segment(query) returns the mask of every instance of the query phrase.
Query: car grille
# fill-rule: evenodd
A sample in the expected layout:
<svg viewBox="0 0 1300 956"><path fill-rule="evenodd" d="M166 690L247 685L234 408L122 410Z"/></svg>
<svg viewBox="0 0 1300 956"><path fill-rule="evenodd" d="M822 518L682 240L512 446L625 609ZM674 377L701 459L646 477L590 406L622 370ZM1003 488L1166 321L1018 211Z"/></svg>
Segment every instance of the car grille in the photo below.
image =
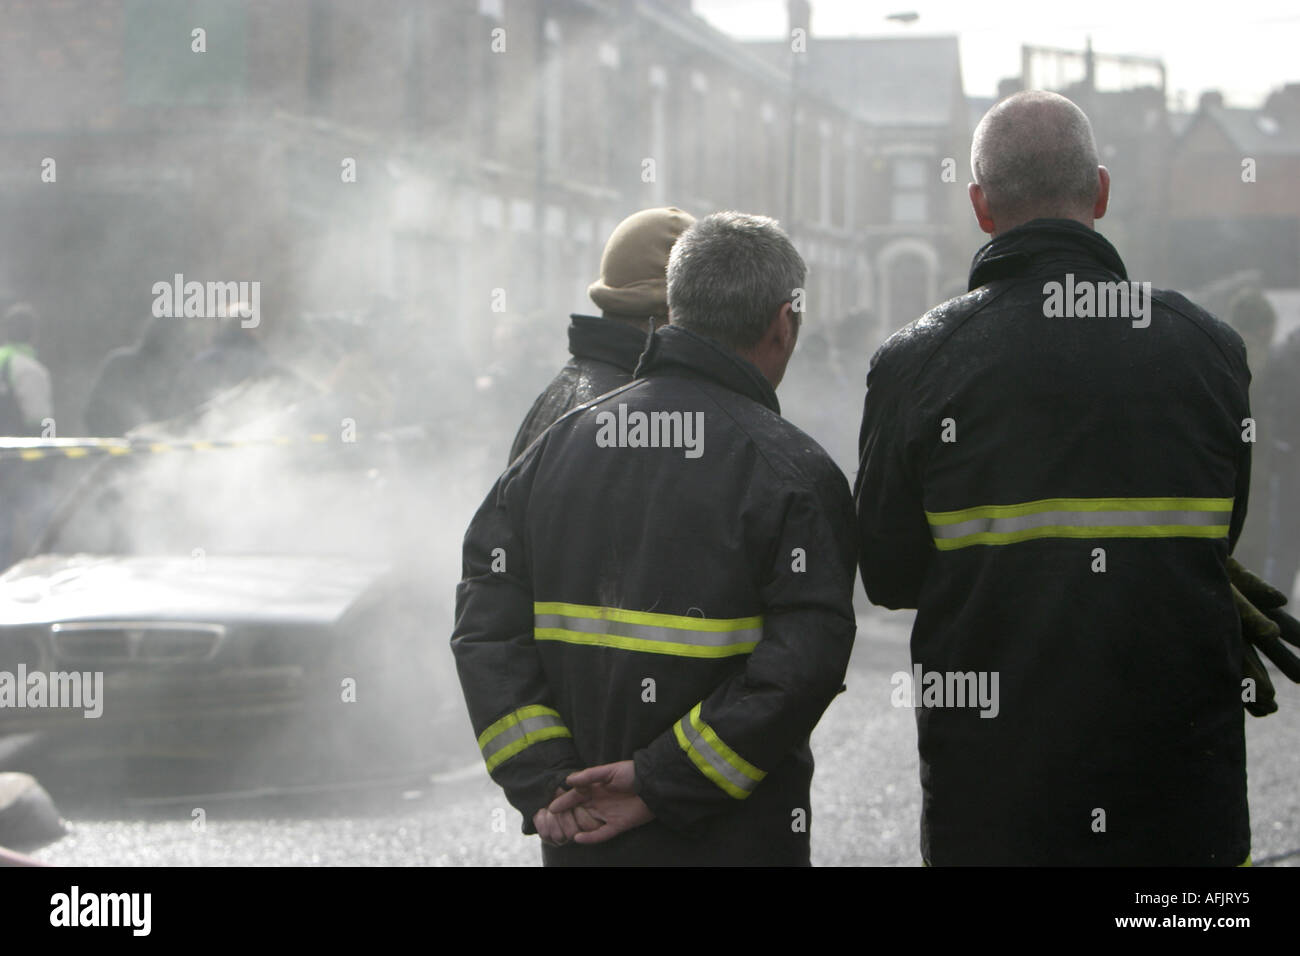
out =
<svg viewBox="0 0 1300 956"><path fill-rule="evenodd" d="M51 637L55 656L59 661L106 664L197 662L211 659L224 639L226 630L222 625L198 623L118 622L71 622L51 625Z"/></svg>
<svg viewBox="0 0 1300 956"><path fill-rule="evenodd" d="M45 656L42 652L43 642L38 633L20 633L14 634L7 634L0 636L0 672L16 673L20 665L30 671L40 670L44 665Z"/></svg>

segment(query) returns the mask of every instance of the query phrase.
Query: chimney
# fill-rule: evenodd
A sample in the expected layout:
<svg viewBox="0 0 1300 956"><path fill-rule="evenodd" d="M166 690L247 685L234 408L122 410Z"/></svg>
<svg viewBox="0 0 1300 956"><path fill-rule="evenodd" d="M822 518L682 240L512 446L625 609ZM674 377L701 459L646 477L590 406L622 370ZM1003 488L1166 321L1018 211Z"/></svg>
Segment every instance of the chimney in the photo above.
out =
<svg viewBox="0 0 1300 956"><path fill-rule="evenodd" d="M1024 89L1023 83L1020 77L1008 77L1000 80L997 89L997 100L1000 101Z"/></svg>
<svg viewBox="0 0 1300 956"><path fill-rule="evenodd" d="M810 23L811 19L811 5L810 0L787 0L788 28L790 32L796 29L803 29L805 37L811 37Z"/></svg>

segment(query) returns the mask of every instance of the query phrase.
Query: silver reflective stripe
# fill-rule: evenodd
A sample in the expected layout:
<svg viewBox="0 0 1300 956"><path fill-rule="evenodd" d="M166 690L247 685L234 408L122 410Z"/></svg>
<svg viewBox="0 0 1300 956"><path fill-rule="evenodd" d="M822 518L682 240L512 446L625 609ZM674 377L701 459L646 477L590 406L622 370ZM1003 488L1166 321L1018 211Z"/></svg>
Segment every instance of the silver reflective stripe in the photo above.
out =
<svg viewBox="0 0 1300 956"><path fill-rule="evenodd" d="M683 628L658 626L599 618L578 617L556 614L536 614L535 627L541 629L558 629L582 634L607 635L629 638L638 642L660 642L668 644L684 644L702 647L727 647L758 642L762 635L762 627L725 631L692 630Z"/></svg>
<svg viewBox="0 0 1300 956"><path fill-rule="evenodd" d="M550 714L540 714L522 719L510 727L502 731L482 746L482 755L485 760L490 762L493 756L513 743L521 741L528 735L549 727L564 727L563 721L557 716Z"/></svg>
<svg viewBox="0 0 1300 956"><path fill-rule="evenodd" d="M734 767L700 734L696 731L688 715L680 720L679 725L690 748L698 755L737 791L743 791L743 794L732 793L733 796L742 796L752 792L759 782L744 774Z"/></svg>
<svg viewBox="0 0 1300 956"><path fill-rule="evenodd" d="M935 538L957 538L979 533L1007 534L1043 527L1149 527L1176 526L1220 526L1230 523L1231 509L1224 511L1137 511L1123 510L1101 511L1051 511L1008 517L981 517L953 524L930 524Z"/></svg>

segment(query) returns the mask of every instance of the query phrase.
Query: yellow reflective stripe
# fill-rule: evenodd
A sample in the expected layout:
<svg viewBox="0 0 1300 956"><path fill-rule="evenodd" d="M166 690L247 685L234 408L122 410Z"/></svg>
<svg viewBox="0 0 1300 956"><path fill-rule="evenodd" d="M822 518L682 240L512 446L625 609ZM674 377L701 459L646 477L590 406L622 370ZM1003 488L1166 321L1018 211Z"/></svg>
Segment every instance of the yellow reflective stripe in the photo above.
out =
<svg viewBox="0 0 1300 956"><path fill-rule="evenodd" d="M1175 510L1194 511L1232 511L1234 498L1192 498L1164 497L1160 498L1064 498L1044 499L1012 505L988 505L953 511L939 512L926 512L930 525L941 525L957 523L976 518L1014 517L1049 511L1120 511L1124 510L1145 511Z"/></svg>
<svg viewBox="0 0 1300 956"><path fill-rule="evenodd" d="M494 753L485 760L486 768L489 773L502 763L532 745L545 740L560 738L571 738L573 734L566 728L553 726L529 732L522 738L513 742Z"/></svg>
<svg viewBox="0 0 1300 956"><path fill-rule="evenodd" d="M982 532L957 538L936 538L935 543L937 550L953 550L980 544L994 545L1011 544L1029 540L1045 538L1163 538L1171 537L1216 538L1227 537L1229 530L1229 525L1188 526L1184 525L1162 526L1101 526L1097 527L1049 526L1006 533Z"/></svg>
<svg viewBox="0 0 1300 956"><path fill-rule="evenodd" d="M511 713L493 723L478 736L478 743L489 773L497 766L532 745L541 741L572 736L559 713L552 708L541 705L529 705Z"/></svg>
<svg viewBox="0 0 1300 956"><path fill-rule="evenodd" d="M504 716L486 728L478 738L478 744L481 750L489 742L505 730L530 717L548 715L560 718L560 714L552 708L541 705L529 705Z"/></svg>
<svg viewBox="0 0 1300 956"><path fill-rule="evenodd" d="M557 641L573 644L683 657L714 659L743 655L752 652L761 638L763 621L761 616L727 619L714 619L555 602L535 602L534 639L540 641Z"/></svg>
<svg viewBox="0 0 1300 956"><path fill-rule="evenodd" d="M1149 538L1186 537L1214 539L1228 536L1233 504L1232 498L1160 498L1047 499L1011 505L994 505L942 512L926 512L937 550L946 551L974 545L1001 545L1042 538Z"/></svg>
<svg viewBox="0 0 1300 956"><path fill-rule="evenodd" d="M765 776L765 772L752 765L722 741L710 725L700 717L701 704L697 704L688 715L674 724L674 733L680 747L702 774L734 799L745 799ZM694 736L688 735L686 728L687 722Z"/></svg>
<svg viewBox="0 0 1300 956"><path fill-rule="evenodd" d="M571 644L606 647L637 652L662 654L674 656L713 659L735 656L751 653L758 642L750 642L718 646L705 646L604 634L591 634L558 628L536 628L534 635L536 640L553 640Z"/></svg>
<svg viewBox="0 0 1300 956"><path fill-rule="evenodd" d="M758 616L730 619L713 619L698 617L634 611L623 609L572 604L560 602L534 602L535 614L553 614L594 619L603 619L627 623L699 631L710 631L723 632L749 629L762 626L763 618Z"/></svg>
<svg viewBox="0 0 1300 956"><path fill-rule="evenodd" d="M760 782L767 774L748 762L723 742L710 725L703 721L701 715L701 704L697 704L688 715L694 728L733 768L756 783Z"/></svg>

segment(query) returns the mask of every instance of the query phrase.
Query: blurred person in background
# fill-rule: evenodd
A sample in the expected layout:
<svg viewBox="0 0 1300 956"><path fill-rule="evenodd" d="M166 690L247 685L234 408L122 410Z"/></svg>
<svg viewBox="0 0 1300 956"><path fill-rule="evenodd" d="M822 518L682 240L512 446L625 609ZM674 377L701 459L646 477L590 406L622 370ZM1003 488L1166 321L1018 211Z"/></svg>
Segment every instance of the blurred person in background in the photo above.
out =
<svg viewBox="0 0 1300 956"><path fill-rule="evenodd" d="M568 335L572 358L537 399L517 432L509 459L513 462L534 439L566 412L630 381L651 331L667 322L666 264L677 237L696 220L675 206L641 210L620 222L608 239L602 256L600 277L589 286L588 295L602 311L600 317L572 314Z"/></svg>
<svg viewBox="0 0 1300 956"><path fill-rule="evenodd" d="M1269 560L1277 520L1276 501L1271 494L1278 421L1269 394L1270 347L1277 325L1276 313L1260 289L1252 284L1235 292L1228 304L1225 320L1241 337L1246 347L1247 360L1252 376L1252 415L1256 421L1256 440L1252 453L1250 492L1251 508L1234 554L1245 565L1260 572L1267 579L1271 579Z"/></svg>
<svg viewBox="0 0 1300 956"><path fill-rule="evenodd" d="M150 316L143 332L134 344L112 350L100 364L87 401L83 417L88 435L100 437L121 437L134 427L144 423L165 420L186 409L175 405L173 396L178 370L192 358L195 344L191 322L184 319Z"/></svg>
<svg viewBox="0 0 1300 956"><path fill-rule="evenodd" d="M53 416L52 391L50 373L37 358L36 348L40 317L36 309L28 303L22 302L9 307L3 315L3 343L0 347L0 434L11 436L37 436L41 434L44 420Z"/></svg>
<svg viewBox="0 0 1300 956"><path fill-rule="evenodd" d="M53 422L52 386L49 372L37 358L36 349L41 317L32 304L20 302L8 307L0 321L3 343L0 347L0 435L11 437L35 437L44 433L46 422ZM49 508L49 493L46 487L49 462L0 461L0 480L6 492L0 508L0 570L18 559L44 527Z"/></svg>
<svg viewBox="0 0 1300 956"><path fill-rule="evenodd" d="M228 314L215 319L218 324L208 345L179 369L168 401L169 407L180 412L190 411L237 385L256 380L290 378L290 374L276 362L260 339L265 323L254 327L244 327L237 310L243 307L241 303L231 307Z"/></svg>
<svg viewBox="0 0 1300 956"><path fill-rule="evenodd" d="M1259 288L1251 287L1239 291L1229 307L1229 322L1245 340L1254 377L1252 410L1257 422L1257 436L1252 467L1251 509L1236 556L1288 595L1294 594L1297 575L1300 570L1300 331L1296 331L1275 348L1270 348L1278 321L1274 309Z"/></svg>

